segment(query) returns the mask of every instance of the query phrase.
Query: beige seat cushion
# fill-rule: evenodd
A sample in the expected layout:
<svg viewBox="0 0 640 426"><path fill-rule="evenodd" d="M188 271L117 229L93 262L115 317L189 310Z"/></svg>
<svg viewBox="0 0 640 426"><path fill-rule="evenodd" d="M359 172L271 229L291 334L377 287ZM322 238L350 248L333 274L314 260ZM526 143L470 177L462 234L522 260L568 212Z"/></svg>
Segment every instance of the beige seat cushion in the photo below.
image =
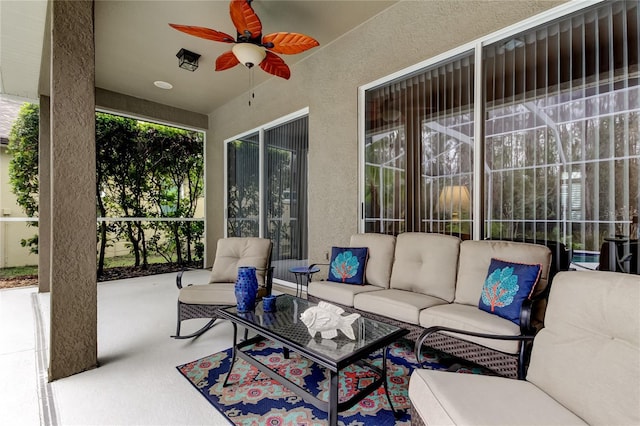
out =
<svg viewBox="0 0 640 426"><path fill-rule="evenodd" d="M419 318L419 323L421 327L443 326L467 331L491 334L504 335L520 335L520 330L519 326L508 320L479 309L475 306L463 305L454 303L445 305L432 307L421 312ZM503 352L513 354L518 353L519 341L496 340L463 335L457 335L453 334L453 336L469 341Z"/></svg>
<svg viewBox="0 0 640 426"><path fill-rule="evenodd" d="M192 285L180 288L178 300L183 303L190 304L215 305L236 305L236 299L234 291L235 283L214 283L216 284Z"/></svg>
<svg viewBox="0 0 640 426"><path fill-rule="evenodd" d="M448 303L441 299L426 295L402 290L391 289L372 292L366 292L355 295L354 302L354 307L357 309L394 319L400 321L413 324L418 325L420 311L426 308Z"/></svg>
<svg viewBox="0 0 640 426"><path fill-rule="evenodd" d="M640 276L636 275L600 271L590 272L569 271L557 273L551 288L544 328L537 335L534 342L527 379L591 424L640 425Z"/></svg>
<svg viewBox="0 0 640 426"><path fill-rule="evenodd" d="M355 295L363 292L382 291L380 287L372 285L355 285L325 281L316 281L309 283L308 294L323 300L340 304L345 306L352 307L354 306L354 299Z"/></svg>
<svg viewBox="0 0 640 426"><path fill-rule="evenodd" d="M584 421L561 405L530 382L499 377L428 370L424 369L415 369L411 376L409 386L409 397L417 413L423 420L425 424L444 425L503 425L507 426L524 425L585 425Z"/></svg>
<svg viewBox="0 0 640 426"><path fill-rule="evenodd" d="M209 281L211 283L227 283L236 281L238 267L243 266L252 266L257 268L258 282L264 285L265 279L265 271L269 266L272 243L269 239L257 238L232 237L218 240L215 259Z"/></svg>
<svg viewBox="0 0 640 426"><path fill-rule="evenodd" d="M449 302L453 301L455 290L460 239L448 235L413 232L408 232L398 235L396 243L395 257L391 279L391 288L424 294L445 300Z"/></svg>
<svg viewBox="0 0 640 426"><path fill-rule="evenodd" d="M373 233L365 233L361 234L355 234L351 236L350 247L368 247L368 259L365 271L365 284L373 285L384 288L389 288L389 285L396 241L395 236Z"/></svg>

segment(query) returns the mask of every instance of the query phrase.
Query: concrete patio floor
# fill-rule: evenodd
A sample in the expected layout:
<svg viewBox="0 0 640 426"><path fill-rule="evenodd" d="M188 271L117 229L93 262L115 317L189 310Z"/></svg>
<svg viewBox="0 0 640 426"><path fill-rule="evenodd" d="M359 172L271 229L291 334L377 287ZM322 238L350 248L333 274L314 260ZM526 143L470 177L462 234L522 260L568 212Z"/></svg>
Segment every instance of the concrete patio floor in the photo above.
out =
<svg viewBox="0 0 640 426"><path fill-rule="evenodd" d="M224 425L230 424L176 370L176 366L231 347L233 329L230 323L223 322L196 340L175 340L168 337L175 332L177 290L175 286L175 273L98 283L98 368L50 383L47 379L50 294L38 294L36 287L0 290L0 418L0 425ZM185 282L205 282L208 271L190 271L185 274ZM194 332L205 320L191 320L183 323L183 333Z"/></svg>

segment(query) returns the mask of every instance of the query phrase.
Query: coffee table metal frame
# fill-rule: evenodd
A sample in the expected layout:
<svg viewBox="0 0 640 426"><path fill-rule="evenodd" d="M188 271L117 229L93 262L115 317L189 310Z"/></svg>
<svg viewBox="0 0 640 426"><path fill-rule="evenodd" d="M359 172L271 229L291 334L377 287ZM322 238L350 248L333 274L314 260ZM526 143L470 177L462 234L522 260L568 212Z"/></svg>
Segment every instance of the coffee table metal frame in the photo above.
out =
<svg viewBox="0 0 640 426"><path fill-rule="evenodd" d="M356 340L350 340L341 333L335 339L321 339L319 334L313 340L299 317L300 313L314 304L303 299L288 295L279 295L276 300L276 313L266 313L262 312L262 303L258 304L254 312L238 313L236 307L228 307L219 309L220 316L231 321L234 327L231 365L223 386L231 386L228 381L237 358L241 358L257 368L271 378L280 382L301 398L328 414L329 425L337 425L338 412L343 411L358 403L382 384L394 416L398 417L388 392L386 368L387 346L394 341L407 334L408 330L362 317L353 324ZM267 338L282 345L284 357L288 359L291 350L305 357L326 369L329 373L329 401L323 401L300 386L274 371L242 349L244 349ZM377 377L374 381L348 400L340 401L338 397L340 371L353 364L371 370ZM381 369L366 361L367 356L383 348L383 362ZM254 337L238 342L238 324L258 334Z"/></svg>

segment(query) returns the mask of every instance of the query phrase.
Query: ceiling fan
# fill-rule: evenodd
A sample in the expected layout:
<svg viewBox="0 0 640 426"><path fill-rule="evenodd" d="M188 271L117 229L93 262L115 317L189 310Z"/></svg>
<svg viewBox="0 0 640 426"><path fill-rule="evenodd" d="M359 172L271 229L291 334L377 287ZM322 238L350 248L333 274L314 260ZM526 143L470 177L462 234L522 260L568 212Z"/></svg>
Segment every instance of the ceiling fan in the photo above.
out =
<svg viewBox="0 0 640 426"><path fill-rule="evenodd" d="M237 31L237 37L212 29L204 27L173 24L168 24L173 28L184 33L205 39L226 43L234 44L232 50L225 52L216 59L216 71L222 71L233 67L241 63L250 69L256 64L266 72L285 79L290 79L290 69L283 60L275 53L284 54L297 54L319 45L315 39L306 35L297 33L281 32L274 33L262 36L262 23L250 5L252 0L230 0L230 13L232 21Z"/></svg>

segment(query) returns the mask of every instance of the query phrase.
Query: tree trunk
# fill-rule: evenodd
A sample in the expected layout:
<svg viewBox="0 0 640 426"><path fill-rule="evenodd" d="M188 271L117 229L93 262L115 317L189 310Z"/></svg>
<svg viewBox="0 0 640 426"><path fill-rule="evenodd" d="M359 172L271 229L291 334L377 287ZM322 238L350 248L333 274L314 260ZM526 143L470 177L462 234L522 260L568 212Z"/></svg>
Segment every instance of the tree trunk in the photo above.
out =
<svg viewBox="0 0 640 426"><path fill-rule="evenodd" d="M181 244L179 236L179 223L177 222L172 222L172 227L174 239L176 247L177 263L181 265L183 262L182 255Z"/></svg>
<svg viewBox="0 0 640 426"><path fill-rule="evenodd" d="M138 267L140 266L140 254L139 243L135 236L134 237L132 226L132 222L127 222L127 233L130 241L132 245L132 249L134 253L135 261L135 266Z"/></svg>

